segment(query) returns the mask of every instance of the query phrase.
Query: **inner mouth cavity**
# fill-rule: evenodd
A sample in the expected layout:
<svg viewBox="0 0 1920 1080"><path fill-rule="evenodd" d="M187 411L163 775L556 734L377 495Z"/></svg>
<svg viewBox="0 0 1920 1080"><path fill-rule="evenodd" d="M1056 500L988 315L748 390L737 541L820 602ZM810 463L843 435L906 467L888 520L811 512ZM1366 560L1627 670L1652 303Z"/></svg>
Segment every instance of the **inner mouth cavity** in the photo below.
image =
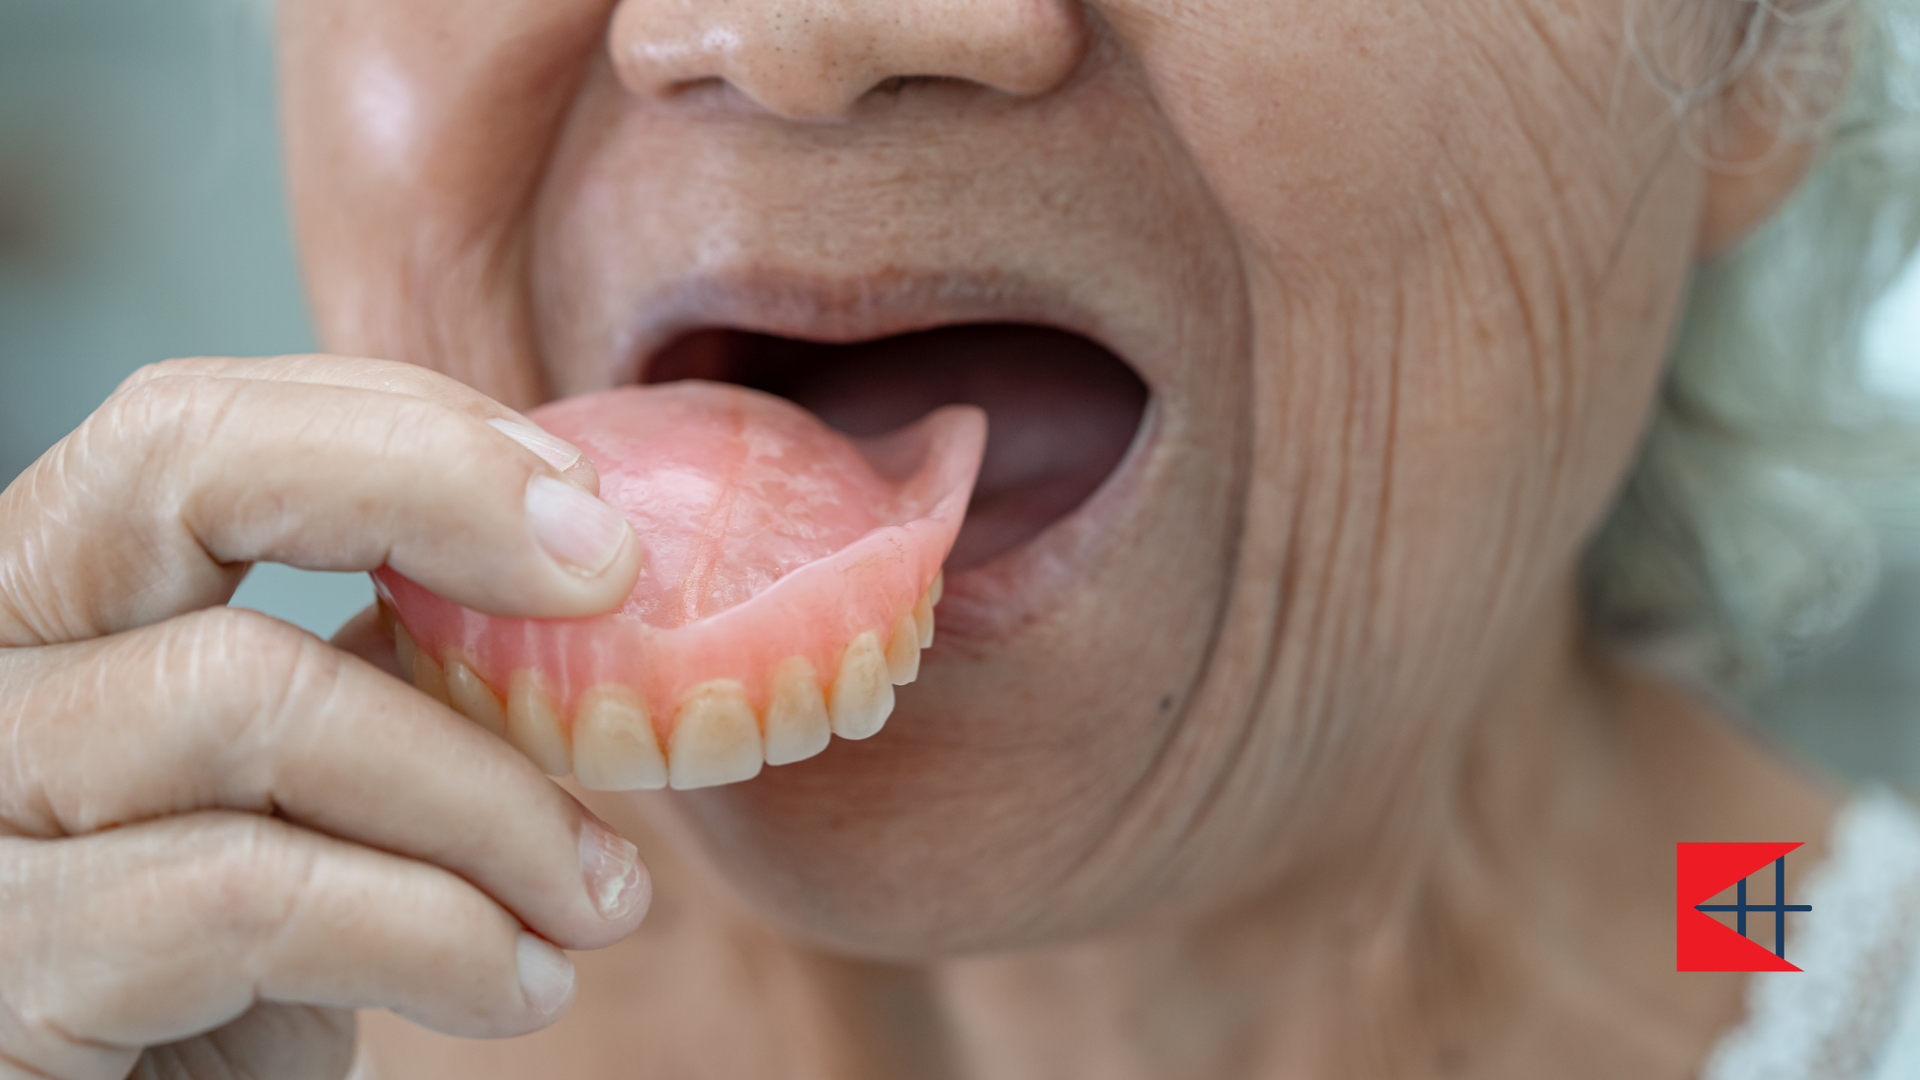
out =
<svg viewBox="0 0 1920 1080"><path fill-rule="evenodd" d="M646 365L643 383L698 379L742 385L794 401L834 429L856 438L880 435L904 427L944 404L979 406L988 416L988 439L977 482L947 565L957 571L984 563L1027 542L1082 504L1119 465L1141 426L1149 393L1141 378L1115 354L1083 336L1044 326L1001 323L954 325L849 344L822 343L725 328L704 329L680 336Z"/></svg>

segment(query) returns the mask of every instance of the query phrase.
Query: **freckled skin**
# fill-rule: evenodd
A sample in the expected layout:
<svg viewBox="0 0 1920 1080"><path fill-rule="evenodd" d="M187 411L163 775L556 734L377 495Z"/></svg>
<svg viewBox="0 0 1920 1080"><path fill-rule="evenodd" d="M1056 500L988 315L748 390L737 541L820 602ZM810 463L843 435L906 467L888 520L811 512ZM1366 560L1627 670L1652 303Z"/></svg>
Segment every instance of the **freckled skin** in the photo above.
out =
<svg viewBox="0 0 1920 1080"><path fill-rule="evenodd" d="M1621 673L1583 642L1574 595L1576 557L1631 464L1690 267L1790 189L1802 157L1731 187L1673 147L1665 106L1623 63L1622 0L1202 0L805 2L285 0L282 11L291 183L316 316L328 348L433 366L515 407L632 381L654 309L721 280L751 282L770 306L803 280L821 319L856 319L872 289L912 292L940 319L1072 313L1135 366L1152 390L1151 440L1113 485L1062 527L1037 599L1014 597L989 568L950 579L940 638L883 734L728 789L591 801L640 842L660 884L656 914L629 943L586 957L574 1014L544 1034L501 1046L458 1045L370 1016L375 1052L400 1075L953 1076L1685 1076L1738 1010L1739 979L1672 975L1665 899L1673 840L1821 837L1832 797L1734 735L1708 707L1666 685Z"/></svg>

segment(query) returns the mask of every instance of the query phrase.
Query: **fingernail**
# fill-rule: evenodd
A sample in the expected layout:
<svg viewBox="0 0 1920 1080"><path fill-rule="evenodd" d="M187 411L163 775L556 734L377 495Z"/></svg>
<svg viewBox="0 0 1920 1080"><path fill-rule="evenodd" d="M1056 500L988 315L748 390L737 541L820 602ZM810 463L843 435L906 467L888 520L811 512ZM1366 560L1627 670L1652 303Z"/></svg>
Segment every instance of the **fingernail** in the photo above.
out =
<svg viewBox="0 0 1920 1080"><path fill-rule="evenodd" d="M489 419L487 424L533 452L557 470L564 473L584 458L582 451L568 443L538 428L500 419Z"/></svg>
<svg viewBox="0 0 1920 1080"><path fill-rule="evenodd" d="M611 506L571 485L548 476L533 477L527 488L526 507L538 542L554 559L575 572L590 577L599 574L614 562L626 542L630 530L623 516Z"/></svg>
<svg viewBox="0 0 1920 1080"><path fill-rule="evenodd" d="M595 907L602 916L611 921L625 920L643 907L650 898L650 879L639 861L637 847L592 818L584 818L580 836L580 859L587 889Z"/></svg>
<svg viewBox="0 0 1920 1080"><path fill-rule="evenodd" d="M529 1005L541 1016L552 1016L563 1010L572 1000L575 987L575 970L569 959L561 950L532 934L522 931L519 936L517 947L517 963L520 982Z"/></svg>

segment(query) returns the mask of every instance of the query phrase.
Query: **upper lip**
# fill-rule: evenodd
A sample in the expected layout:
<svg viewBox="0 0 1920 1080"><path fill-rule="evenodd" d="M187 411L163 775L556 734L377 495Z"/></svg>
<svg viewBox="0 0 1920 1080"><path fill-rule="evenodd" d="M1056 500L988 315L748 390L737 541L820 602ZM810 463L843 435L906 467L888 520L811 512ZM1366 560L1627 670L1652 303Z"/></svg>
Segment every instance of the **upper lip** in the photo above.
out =
<svg viewBox="0 0 1920 1080"><path fill-rule="evenodd" d="M1003 273L889 270L857 277L819 277L781 270L688 276L660 288L642 304L624 352L630 369L616 373L616 383L641 381L649 360L680 336L700 329L726 328L831 344L855 343L948 325L997 322L1040 324L1087 337L1125 359L1124 343L1111 340L1118 329L1056 287Z"/></svg>

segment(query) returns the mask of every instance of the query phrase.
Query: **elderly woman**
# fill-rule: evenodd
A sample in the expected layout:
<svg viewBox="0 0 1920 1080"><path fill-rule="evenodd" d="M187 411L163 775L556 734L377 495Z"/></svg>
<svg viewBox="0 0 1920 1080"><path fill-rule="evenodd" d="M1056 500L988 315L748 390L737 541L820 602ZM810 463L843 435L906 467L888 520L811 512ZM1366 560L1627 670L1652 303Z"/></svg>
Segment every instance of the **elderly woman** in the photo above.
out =
<svg viewBox="0 0 1920 1080"><path fill-rule="evenodd" d="M1914 46L1911 6L1740 0L494 0L283 0L280 25L289 169L311 300L328 356L170 361L140 373L0 498L0 1077L803 1077L1900 1076L1920 1050L1902 1026L1920 880L1920 825L1890 796L1849 796L1771 752L1672 670L1739 679L1839 619L1870 573L1843 504L1787 455L1832 458L1827 421L1850 414L1832 362L1911 239L1915 156L1899 59ZM731 401L742 440L790 430L822 460L954 402L983 413L946 411L951 441L921 450L979 479L933 585L941 631L883 731L846 720L833 677L833 743L777 755L773 704L601 714L649 717L684 791L588 791L664 783L553 783L542 738L571 738L575 775L588 780L585 720L538 728L542 700L428 646L425 625L579 634L527 663L559 680L677 549L660 537L708 511L607 495L709 435L714 421L655 402ZM1787 863L1795 975L1675 971L1675 841L1805 842ZM380 573L385 601L328 643L222 603L255 561ZM538 423L519 410L618 386L642 418ZM744 714L753 755L738 776L681 745ZM716 637L716 664L784 623Z"/></svg>

